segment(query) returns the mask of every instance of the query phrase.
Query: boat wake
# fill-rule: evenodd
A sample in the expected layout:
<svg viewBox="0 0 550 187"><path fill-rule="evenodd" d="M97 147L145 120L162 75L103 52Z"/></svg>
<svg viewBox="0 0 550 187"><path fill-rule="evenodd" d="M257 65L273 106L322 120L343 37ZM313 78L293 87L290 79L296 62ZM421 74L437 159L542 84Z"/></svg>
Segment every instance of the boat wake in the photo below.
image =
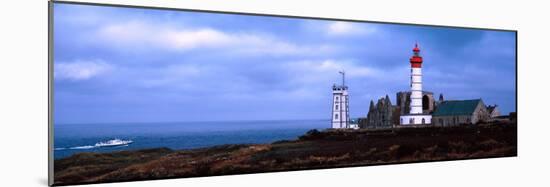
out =
<svg viewBox="0 0 550 187"><path fill-rule="evenodd" d="M55 148L54 150L58 151L59 150L72 150L91 149L105 147L112 147L123 146L127 146L134 142L131 140L123 140L116 138L118 139L114 139L103 142L99 142L93 145L78 146L65 148Z"/></svg>

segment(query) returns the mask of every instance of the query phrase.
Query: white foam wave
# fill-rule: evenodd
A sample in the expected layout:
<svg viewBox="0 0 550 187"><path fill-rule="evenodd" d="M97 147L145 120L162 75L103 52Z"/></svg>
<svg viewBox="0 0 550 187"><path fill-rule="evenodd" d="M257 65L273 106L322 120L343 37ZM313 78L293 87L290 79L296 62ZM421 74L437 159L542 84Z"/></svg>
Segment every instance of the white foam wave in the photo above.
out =
<svg viewBox="0 0 550 187"><path fill-rule="evenodd" d="M103 142L99 142L93 145L78 146L66 148L56 148L53 150L67 150L65 149L73 150L90 149L104 147L126 146L134 142L131 140L123 140L116 138L118 139L114 139Z"/></svg>
<svg viewBox="0 0 550 187"><path fill-rule="evenodd" d="M86 146L79 146L68 148L71 149L91 149L96 147L94 146L88 145Z"/></svg>

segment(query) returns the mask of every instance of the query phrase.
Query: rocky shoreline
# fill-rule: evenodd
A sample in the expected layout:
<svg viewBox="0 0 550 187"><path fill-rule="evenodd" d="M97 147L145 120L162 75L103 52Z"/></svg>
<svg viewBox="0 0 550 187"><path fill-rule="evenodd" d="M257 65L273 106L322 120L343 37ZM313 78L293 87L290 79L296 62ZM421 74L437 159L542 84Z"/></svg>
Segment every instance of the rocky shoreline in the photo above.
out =
<svg viewBox="0 0 550 187"><path fill-rule="evenodd" d="M358 166L432 161L517 156L517 126L515 122L499 122L497 123L472 125L456 127L436 127L357 130L328 130L322 131L312 130L295 140L283 140L268 144L251 144L223 145L205 148L185 150L174 150L163 148L105 153L81 153L55 161L54 177L55 185L61 185L160 179L238 174L324 168Z"/></svg>

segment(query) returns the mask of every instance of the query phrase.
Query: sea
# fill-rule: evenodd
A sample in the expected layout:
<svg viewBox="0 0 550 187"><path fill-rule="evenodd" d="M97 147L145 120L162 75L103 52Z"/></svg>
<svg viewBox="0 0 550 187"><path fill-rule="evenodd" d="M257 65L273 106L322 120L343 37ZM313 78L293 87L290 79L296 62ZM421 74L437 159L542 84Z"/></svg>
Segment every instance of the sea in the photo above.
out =
<svg viewBox="0 0 550 187"><path fill-rule="evenodd" d="M107 152L165 147L176 150L200 148L226 144L256 144L269 143L281 140L294 140L308 131L312 129L324 129L330 127L330 120L279 120L275 121L250 121L184 122L140 123L109 123L87 124L54 124L54 159L59 159L67 157L77 153L86 152Z"/></svg>

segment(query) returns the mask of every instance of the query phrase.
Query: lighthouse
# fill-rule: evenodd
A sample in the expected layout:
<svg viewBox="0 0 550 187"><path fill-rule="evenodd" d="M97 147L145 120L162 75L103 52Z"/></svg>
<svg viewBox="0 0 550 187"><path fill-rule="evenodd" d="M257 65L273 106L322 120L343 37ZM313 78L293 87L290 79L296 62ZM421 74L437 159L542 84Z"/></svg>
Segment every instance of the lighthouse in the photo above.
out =
<svg viewBox="0 0 550 187"><path fill-rule="evenodd" d="M410 59L411 70L410 79L410 109L408 114L400 116L400 125L412 125L431 124L431 115L427 114L423 114L422 91L422 67L423 59L420 55L420 49L417 43L413 49L413 55Z"/></svg>
<svg viewBox="0 0 550 187"><path fill-rule="evenodd" d="M410 82L411 91L410 101L411 100L410 114L421 114L422 112L422 64L423 60L421 56L420 55L420 50L417 43L415 46L413 50L413 55L410 59L411 69L411 79L410 77L411 83Z"/></svg>
<svg viewBox="0 0 550 187"><path fill-rule="evenodd" d="M349 123L349 107L348 88L345 84L345 72L343 71L338 72L342 75L342 85L338 85L334 84L332 90L333 94L332 115L332 128L338 129L343 128L350 128Z"/></svg>

